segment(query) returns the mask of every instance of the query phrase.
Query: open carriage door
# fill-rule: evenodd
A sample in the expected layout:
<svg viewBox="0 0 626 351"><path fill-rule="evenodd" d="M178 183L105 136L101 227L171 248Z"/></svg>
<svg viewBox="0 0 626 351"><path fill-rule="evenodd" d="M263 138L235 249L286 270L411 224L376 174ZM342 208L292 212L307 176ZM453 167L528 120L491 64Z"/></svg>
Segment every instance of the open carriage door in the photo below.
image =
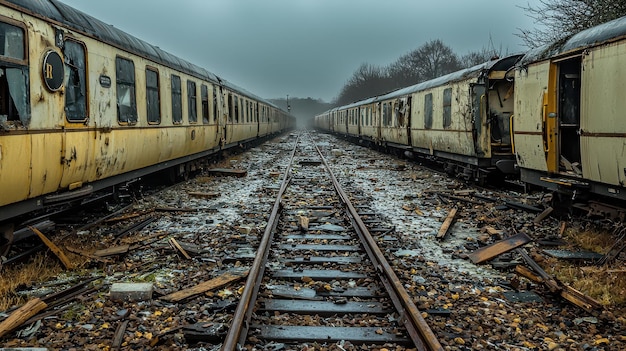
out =
<svg viewBox="0 0 626 351"><path fill-rule="evenodd" d="M580 133L581 82L581 56L577 56L558 62L558 69L559 73L558 80L558 137L559 145L558 149L560 153L557 160L559 167L559 171L582 176L581 166Z"/></svg>
<svg viewBox="0 0 626 351"><path fill-rule="evenodd" d="M483 149L481 146L481 140L484 138L482 126L485 120L487 104L486 89L484 85L480 84L474 84L471 86L472 92L472 102L473 106L472 111L472 134L474 145L474 150L477 156L483 156Z"/></svg>
<svg viewBox="0 0 626 351"><path fill-rule="evenodd" d="M547 169L549 173L554 173L558 172L558 155L557 124L557 87L558 83L557 79L558 75L558 67L556 64L552 63L549 70L549 78L548 89L544 94L543 98L542 117L542 133L543 143L546 160Z"/></svg>

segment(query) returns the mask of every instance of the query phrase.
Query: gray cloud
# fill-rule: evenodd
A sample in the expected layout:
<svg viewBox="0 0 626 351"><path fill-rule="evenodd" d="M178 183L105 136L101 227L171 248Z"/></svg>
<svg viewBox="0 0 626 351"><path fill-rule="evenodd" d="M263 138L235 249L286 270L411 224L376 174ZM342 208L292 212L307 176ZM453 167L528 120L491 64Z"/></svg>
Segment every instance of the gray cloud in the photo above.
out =
<svg viewBox="0 0 626 351"><path fill-rule="evenodd" d="M492 45L509 52L522 52L521 40L514 35L520 28L530 28L534 25L519 7L540 0L460 0L434 1L398 0L387 1L373 0L137 0L109 0L105 1L61 0L69 5L111 24L163 49L205 68L263 97L270 98L289 96L321 98L327 101L336 96L345 82L362 62L386 66L402 55L433 39L440 39L460 55Z"/></svg>

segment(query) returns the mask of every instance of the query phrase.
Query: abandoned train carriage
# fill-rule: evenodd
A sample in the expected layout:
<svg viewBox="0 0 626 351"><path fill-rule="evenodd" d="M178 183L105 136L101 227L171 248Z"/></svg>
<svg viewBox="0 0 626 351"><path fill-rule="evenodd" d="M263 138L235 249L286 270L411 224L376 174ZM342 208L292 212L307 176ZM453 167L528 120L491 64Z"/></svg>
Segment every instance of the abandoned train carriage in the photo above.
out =
<svg viewBox="0 0 626 351"><path fill-rule="evenodd" d="M540 48L527 53L516 69L515 82L515 144L517 163L521 170L521 180L567 194L560 200L571 200L579 195L593 193L620 200L626 200L626 125L624 92L626 88L626 16L579 33L562 42Z"/></svg>
<svg viewBox="0 0 626 351"><path fill-rule="evenodd" d="M278 132L293 125L293 119L275 106L221 79L208 71L178 58L55 0L0 0L0 155L0 222L55 202L69 200L158 170L173 169L178 175L187 172L192 162L219 150Z"/></svg>
<svg viewBox="0 0 626 351"><path fill-rule="evenodd" d="M401 150L409 154L431 157L443 162L451 173L458 173L468 178L483 180L485 176L497 169L505 173L514 173L510 125L513 117L513 86L511 68L522 55L514 55L495 60L389 93L328 111L316 117L316 127L354 137L389 148Z"/></svg>

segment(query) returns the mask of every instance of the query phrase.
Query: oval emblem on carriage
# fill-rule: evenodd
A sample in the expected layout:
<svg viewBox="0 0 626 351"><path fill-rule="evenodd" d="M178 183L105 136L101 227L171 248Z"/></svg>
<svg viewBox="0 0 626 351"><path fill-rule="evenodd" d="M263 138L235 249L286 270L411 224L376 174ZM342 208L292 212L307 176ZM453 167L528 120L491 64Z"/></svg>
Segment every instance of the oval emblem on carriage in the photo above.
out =
<svg viewBox="0 0 626 351"><path fill-rule="evenodd" d="M45 54L43 61L43 75L44 81L48 89L52 91L57 91L63 86L64 78L64 65L63 60L59 54L55 51L51 50Z"/></svg>

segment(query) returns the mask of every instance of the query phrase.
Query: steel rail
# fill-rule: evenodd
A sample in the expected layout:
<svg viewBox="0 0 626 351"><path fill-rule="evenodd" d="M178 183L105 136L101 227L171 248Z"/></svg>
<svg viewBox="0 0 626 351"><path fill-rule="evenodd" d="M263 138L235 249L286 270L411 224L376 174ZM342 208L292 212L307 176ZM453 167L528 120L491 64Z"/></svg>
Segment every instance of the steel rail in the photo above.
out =
<svg viewBox="0 0 626 351"><path fill-rule="evenodd" d="M241 298L236 309L229 329L222 344L221 350L226 351L234 351L239 349L238 345L242 345L245 341L251 318L252 312L263 276L270 247L278 222L278 214L281 207L281 199L291 179L289 176L297 147L300 140L300 135L298 135L282 180L280 189L278 193L269 218L255 258L249 272Z"/></svg>
<svg viewBox="0 0 626 351"><path fill-rule="evenodd" d="M335 188L348 210L356 230L372 262L376 263L376 268L384 285L401 317L400 320L407 330L407 332L418 350L431 351L443 351L443 348L435 335L426 322L408 294L392 268L389 264L353 205L339 183L319 148L315 144L315 147L329 173Z"/></svg>

